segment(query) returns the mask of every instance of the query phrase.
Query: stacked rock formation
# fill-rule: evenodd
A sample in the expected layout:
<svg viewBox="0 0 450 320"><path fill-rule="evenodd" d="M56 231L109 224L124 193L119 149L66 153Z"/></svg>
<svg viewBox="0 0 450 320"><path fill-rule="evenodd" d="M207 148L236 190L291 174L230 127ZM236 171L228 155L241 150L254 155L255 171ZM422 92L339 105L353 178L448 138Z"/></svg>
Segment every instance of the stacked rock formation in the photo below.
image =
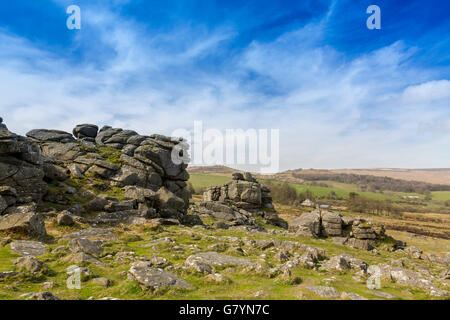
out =
<svg viewBox="0 0 450 320"><path fill-rule="evenodd" d="M8 230L45 235L45 228L42 217L36 213L35 206L31 205L35 201L39 201L48 189L47 184L43 181L44 175L43 162L39 147L28 140L9 131L0 118L0 227L0 231Z"/></svg>
<svg viewBox="0 0 450 320"><path fill-rule="evenodd" d="M233 180L221 186L209 186L203 195L203 201L201 207L206 209L208 214L215 217L224 218L225 220L232 221L237 224L248 224L250 217L262 216L266 222L280 227L287 228L287 222L279 217L273 206L269 188L262 186L255 180L249 172L243 173L236 173L232 174Z"/></svg>
<svg viewBox="0 0 450 320"><path fill-rule="evenodd" d="M93 211L101 213L95 222L110 221L120 222L129 217L137 216L147 218L173 218L182 221L187 212L190 196L186 182L189 178L186 168L189 160L187 152L188 146L182 139L166 137L161 135L143 136L134 131L106 126L98 130L97 125L85 124L76 126L73 130L73 135L65 131L38 129L28 132L24 138L9 131L0 120L0 214L8 214L11 207L16 207L22 204L41 204L43 200L48 204L66 205L72 214L78 214L83 211ZM71 203L72 194L91 201L83 205ZM122 195L118 199L107 195L113 188L117 188Z"/></svg>
<svg viewBox="0 0 450 320"><path fill-rule="evenodd" d="M369 250L372 249L371 244L384 238L385 232L384 226L375 224L363 219L355 219L343 216L337 213L325 211L316 210L311 212L305 213L299 217L292 220L289 225L289 230L301 236L320 237L336 237L337 242L357 248Z"/></svg>

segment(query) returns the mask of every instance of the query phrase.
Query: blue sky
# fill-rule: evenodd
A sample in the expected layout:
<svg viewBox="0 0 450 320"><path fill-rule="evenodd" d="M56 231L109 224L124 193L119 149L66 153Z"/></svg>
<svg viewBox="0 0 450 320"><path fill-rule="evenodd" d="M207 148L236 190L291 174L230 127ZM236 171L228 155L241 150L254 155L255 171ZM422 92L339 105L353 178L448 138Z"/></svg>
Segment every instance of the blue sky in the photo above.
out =
<svg viewBox="0 0 450 320"><path fill-rule="evenodd" d="M407 168L450 167L450 3L446 1L329 1L323 0L299 1L193 1L181 0L153 1L135 0L79 1L73 0L3 1L0 17L0 114L11 131L23 134L34 128L52 128L70 131L76 124L85 122L133 129L143 134L159 133L168 134L179 128L192 129L195 120L203 120L204 127L222 130L233 128L280 128L281 169L317 168L403 167ZM66 8L73 3L81 8L82 30L66 29ZM371 3L381 7L381 30L368 30L366 9Z"/></svg>

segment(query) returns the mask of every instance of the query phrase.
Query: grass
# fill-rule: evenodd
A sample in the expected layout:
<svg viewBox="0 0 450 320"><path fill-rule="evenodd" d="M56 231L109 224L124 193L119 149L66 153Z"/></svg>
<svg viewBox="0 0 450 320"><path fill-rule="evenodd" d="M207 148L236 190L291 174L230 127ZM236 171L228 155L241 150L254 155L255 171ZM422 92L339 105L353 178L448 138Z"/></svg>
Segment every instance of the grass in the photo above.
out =
<svg viewBox="0 0 450 320"><path fill-rule="evenodd" d="M338 197L345 199L349 197L350 192L356 192L361 195L368 198L378 200L388 200L397 201L401 200L397 197L392 196L379 193L355 191L356 190L355 186L350 185L342 183L327 184L331 186L327 187L313 186L304 184L288 183L288 184L296 189L297 193L303 193L308 190L313 193L315 197L323 198L330 194L331 191L334 191ZM284 182L272 181L266 181L268 182L277 184L281 184ZM265 182L265 180L261 180L261 182Z"/></svg>
<svg viewBox="0 0 450 320"><path fill-rule="evenodd" d="M105 160L109 162L121 166L119 165L123 164L123 160L120 158L122 154L120 150L110 147L101 146L97 147L97 153L102 156Z"/></svg>
<svg viewBox="0 0 450 320"><path fill-rule="evenodd" d="M450 200L450 191L433 191L435 192L431 192L432 198L434 200L441 201L445 201Z"/></svg>
<svg viewBox="0 0 450 320"><path fill-rule="evenodd" d="M232 281L232 282L219 284L209 282L201 275L188 270L178 270L172 271L192 285L191 289L166 289L155 292L144 290L134 281L129 281L126 276L130 262L116 262L114 258L107 258L107 255L123 251L133 251L138 256L158 256L166 258L173 265L184 263L188 256L201 251L211 251L207 248L213 244L222 243L229 248L234 244L226 237L235 237L240 240L251 239L273 239L295 241L325 250L328 257L339 254L348 253L365 261L371 265L405 257L399 253L383 252L382 256L334 244L331 240L300 238L293 235L275 235L260 233L253 234L238 230L193 229L181 226L169 226L153 228L143 225L116 227L119 240L104 244L105 250L101 257L102 261L108 264L107 269L90 264L85 265L94 273L94 277L104 277L113 281L113 286L106 288L94 283L89 278L83 281L81 290L70 290L66 288L67 275L65 271L70 264L65 258L53 255L51 251L58 246L66 245L68 239L46 244L50 252L38 258L49 266L49 273L33 277L27 276L23 278L0 281L0 299L17 299L22 293L42 291L42 283L50 281L56 285L50 291L57 296L64 299L81 299L111 297L126 299L277 299L316 299L320 298L308 290L306 286L317 285L331 285L341 292L353 292L369 298L379 298L369 293L364 283L353 280L353 273L320 272L299 266L292 270L291 279L300 278L299 283L279 278L270 278L264 273L249 273L237 268L217 267L216 270ZM229 249L223 253L242 257L261 263L269 268L279 264L274 257L277 250L273 248L263 251L254 247L242 246L247 254L243 255ZM424 291L411 289L412 294L404 293L405 288L394 283L384 283L382 291L390 293L401 299L426 299L430 298ZM7 246L0 248L0 270L15 270L11 260L16 257ZM77 228L62 229L56 226L48 226L48 232L54 235L76 231ZM163 237L170 237L175 243L160 242L150 247L141 246ZM262 290L262 296L258 298L254 294ZM336 278L331 284L327 281L332 277ZM417 263L429 266L424 260ZM139 237L129 237L130 233ZM175 247L182 248L180 252ZM262 254L267 255L263 260Z"/></svg>
<svg viewBox="0 0 450 320"><path fill-rule="evenodd" d="M189 182L191 182L195 190L198 190L206 188L213 185L220 186L230 181L231 181L231 177L225 176L216 175L202 174L192 174L191 173Z"/></svg>

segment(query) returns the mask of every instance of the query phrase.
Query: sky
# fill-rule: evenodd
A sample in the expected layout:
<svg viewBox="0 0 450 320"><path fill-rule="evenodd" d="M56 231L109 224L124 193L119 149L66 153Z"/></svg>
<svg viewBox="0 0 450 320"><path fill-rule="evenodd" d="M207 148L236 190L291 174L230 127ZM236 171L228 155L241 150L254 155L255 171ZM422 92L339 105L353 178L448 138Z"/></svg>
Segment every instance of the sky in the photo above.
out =
<svg viewBox="0 0 450 320"><path fill-rule="evenodd" d="M169 135L178 129L193 130L195 121L202 121L203 127L223 131L229 129L279 129L280 170L303 168L449 168L450 162L450 1L320 0L275 1L257 0L242 1L184 0L147 1L141 0L24 0L12 1L0 0L0 115L11 131L23 135L31 129L41 128L71 131L76 124L87 123L132 129L142 134L159 133ZM68 30L66 8L75 4L81 8L81 30ZM377 4L381 10L381 29L368 30L366 8Z"/></svg>

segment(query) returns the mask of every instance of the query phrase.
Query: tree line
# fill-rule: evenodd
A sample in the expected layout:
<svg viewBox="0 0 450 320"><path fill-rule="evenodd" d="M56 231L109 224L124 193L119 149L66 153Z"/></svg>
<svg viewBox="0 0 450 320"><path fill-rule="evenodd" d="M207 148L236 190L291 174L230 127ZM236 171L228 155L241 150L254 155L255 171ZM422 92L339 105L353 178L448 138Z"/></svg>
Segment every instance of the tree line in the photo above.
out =
<svg viewBox="0 0 450 320"><path fill-rule="evenodd" d="M417 181L410 181L386 177L382 177L367 175L350 174L340 173L322 174L324 173L311 174L293 173L293 176L307 181L331 181L349 184L356 184L361 191L368 191L377 192L385 190L397 192L427 194L432 191L450 191L450 185L434 184Z"/></svg>

